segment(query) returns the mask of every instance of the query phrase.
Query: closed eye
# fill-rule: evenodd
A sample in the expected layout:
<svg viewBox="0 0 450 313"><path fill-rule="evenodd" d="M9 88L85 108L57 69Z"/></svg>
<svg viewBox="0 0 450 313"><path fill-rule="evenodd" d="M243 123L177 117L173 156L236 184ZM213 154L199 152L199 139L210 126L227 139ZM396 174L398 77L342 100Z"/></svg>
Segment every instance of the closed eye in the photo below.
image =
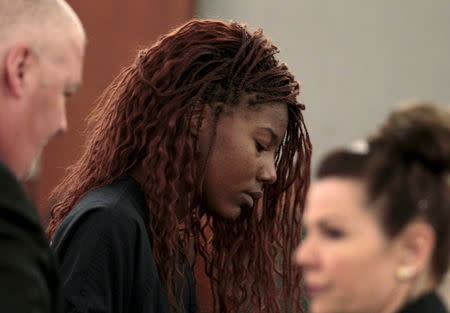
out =
<svg viewBox="0 0 450 313"><path fill-rule="evenodd" d="M328 238L334 240L340 239L340 238L344 237L345 233L342 231L336 228L330 227L322 227L322 233Z"/></svg>
<svg viewBox="0 0 450 313"><path fill-rule="evenodd" d="M308 229L306 225L302 225L301 230L301 237L303 240L307 238L308 234Z"/></svg>
<svg viewBox="0 0 450 313"><path fill-rule="evenodd" d="M268 151L268 148L260 143L261 142L255 141L256 150L259 152Z"/></svg>

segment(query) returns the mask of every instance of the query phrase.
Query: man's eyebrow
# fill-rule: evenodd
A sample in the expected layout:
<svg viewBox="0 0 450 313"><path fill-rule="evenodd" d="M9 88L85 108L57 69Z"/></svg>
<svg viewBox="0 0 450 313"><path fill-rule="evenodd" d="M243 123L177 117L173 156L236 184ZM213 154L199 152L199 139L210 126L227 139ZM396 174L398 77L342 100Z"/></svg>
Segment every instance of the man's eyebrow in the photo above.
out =
<svg viewBox="0 0 450 313"><path fill-rule="evenodd" d="M80 88L81 90L82 82L75 82L77 83L70 84L67 89L67 91L71 93L72 94L76 93Z"/></svg>
<svg viewBox="0 0 450 313"><path fill-rule="evenodd" d="M72 86L72 88L73 92L77 92L80 88L81 90L82 84L82 82L78 82L76 83Z"/></svg>

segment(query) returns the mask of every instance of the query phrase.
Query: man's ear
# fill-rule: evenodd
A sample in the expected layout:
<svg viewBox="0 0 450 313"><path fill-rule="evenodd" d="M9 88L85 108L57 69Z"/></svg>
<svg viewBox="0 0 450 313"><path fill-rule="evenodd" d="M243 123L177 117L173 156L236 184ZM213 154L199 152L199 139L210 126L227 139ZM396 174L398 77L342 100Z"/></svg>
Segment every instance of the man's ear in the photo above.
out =
<svg viewBox="0 0 450 313"><path fill-rule="evenodd" d="M435 233L433 229L429 224L422 221L415 221L407 225L405 229L398 236L400 250L399 259L399 265L397 269L397 278L400 280L404 280L412 278L425 271L430 267L435 244Z"/></svg>
<svg viewBox="0 0 450 313"><path fill-rule="evenodd" d="M33 57L32 52L29 46L25 45L16 45L6 53L4 71L5 69L5 82L7 90L12 96L16 97L20 97L24 94L25 90L26 76L31 66L33 61Z"/></svg>

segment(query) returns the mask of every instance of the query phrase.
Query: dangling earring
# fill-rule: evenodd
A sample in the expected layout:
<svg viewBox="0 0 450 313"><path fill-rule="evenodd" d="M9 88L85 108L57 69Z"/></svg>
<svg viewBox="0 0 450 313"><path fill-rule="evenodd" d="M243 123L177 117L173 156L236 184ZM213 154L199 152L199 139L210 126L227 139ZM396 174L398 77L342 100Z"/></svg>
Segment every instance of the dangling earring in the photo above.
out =
<svg viewBox="0 0 450 313"><path fill-rule="evenodd" d="M403 266L399 268L398 267L396 274L397 279L401 281L412 278L414 275L414 269L411 267L407 266Z"/></svg>

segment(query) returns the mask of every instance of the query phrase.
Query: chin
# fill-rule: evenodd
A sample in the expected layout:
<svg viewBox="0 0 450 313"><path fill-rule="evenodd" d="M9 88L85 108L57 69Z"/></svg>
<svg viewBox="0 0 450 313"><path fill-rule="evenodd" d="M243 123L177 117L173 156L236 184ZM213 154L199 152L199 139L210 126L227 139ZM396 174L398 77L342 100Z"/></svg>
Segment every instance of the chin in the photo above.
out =
<svg viewBox="0 0 450 313"><path fill-rule="evenodd" d="M230 220L234 220L238 219L241 215L242 209L239 207L233 207L231 208L220 208L215 210L214 209L212 213L216 216L223 219Z"/></svg>
<svg viewBox="0 0 450 313"><path fill-rule="evenodd" d="M311 313L334 313L339 312L339 311L336 306L332 306L328 305L322 301L312 300L310 304L310 309Z"/></svg>
<svg viewBox="0 0 450 313"><path fill-rule="evenodd" d="M241 210L240 208L234 209L236 210L226 212L223 214L222 215L223 218L231 220L235 220L239 218L241 215Z"/></svg>

